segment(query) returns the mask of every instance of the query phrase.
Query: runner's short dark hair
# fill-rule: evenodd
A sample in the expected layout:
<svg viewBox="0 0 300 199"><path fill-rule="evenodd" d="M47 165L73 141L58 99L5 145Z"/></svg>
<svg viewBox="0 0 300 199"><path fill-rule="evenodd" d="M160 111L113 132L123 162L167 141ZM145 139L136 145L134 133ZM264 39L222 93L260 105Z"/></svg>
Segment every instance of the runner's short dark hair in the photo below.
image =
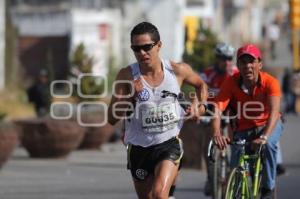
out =
<svg viewBox="0 0 300 199"><path fill-rule="evenodd" d="M141 22L134 27L131 32L131 43L133 38L133 37L137 35L145 34L149 34L151 38L152 41L156 42L160 41L160 35L156 26L148 22Z"/></svg>

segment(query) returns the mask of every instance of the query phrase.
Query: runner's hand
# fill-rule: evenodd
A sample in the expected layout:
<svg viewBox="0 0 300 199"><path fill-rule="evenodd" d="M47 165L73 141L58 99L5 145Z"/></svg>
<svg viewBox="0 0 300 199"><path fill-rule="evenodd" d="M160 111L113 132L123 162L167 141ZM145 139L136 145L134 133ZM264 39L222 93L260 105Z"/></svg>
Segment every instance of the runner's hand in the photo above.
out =
<svg viewBox="0 0 300 199"><path fill-rule="evenodd" d="M205 107L201 105L199 107L198 103L194 103L189 107L187 108L186 112L186 116L188 116L187 120L188 119L190 119L195 121L199 121L202 115L204 115L206 110L205 111Z"/></svg>

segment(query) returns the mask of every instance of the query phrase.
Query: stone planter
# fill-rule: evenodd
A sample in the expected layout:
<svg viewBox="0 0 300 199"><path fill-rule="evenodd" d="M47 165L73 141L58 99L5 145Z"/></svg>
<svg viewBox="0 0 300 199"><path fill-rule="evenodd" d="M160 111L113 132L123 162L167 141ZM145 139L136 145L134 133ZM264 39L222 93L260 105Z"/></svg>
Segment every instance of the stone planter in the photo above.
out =
<svg viewBox="0 0 300 199"><path fill-rule="evenodd" d="M39 118L28 120L18 121L17 124L21 127L22 131L22 137L21 142L24 147L27 151L31 157L38 158L49 158L66 157L70 152L78 147L82 140L84 135L84 128L80 127L76 122L67 120L56 120L46 117L48 118Z"/></svg>
<svg viewBox="0 0 300 199"><path fill-rule="evenodd" d="M13 124L9 123L0 122L0 168L2 167L9 158L13 152L18 143L19 139L18 138L18 133L16 128Z"/></svg>
<svg viewBox="0 0 300 199"><path fill-rule="evenodd" d="M82 142L79 147L79 149L99 149L103 143L105 143L109 140L112 135L114 131L114 128L108 124L102 127L88 127L85 133L85 135Z"/></svg>
<svg viewBox="0 0 300 199"><path fill-rule="evenodd" d="M113 134L115 130L114 127L108 124L103 125L105 126L93 127L85 127L86 131L82 142L79 147L79 149L97 149L101 148L101 145L107 142ZM101 114L92 114L94 113L86 114L88 113L84 114L82 120L87 124L95 124L102 121L104 116Z"/></svg>
<svg viewBox="0 0 300 199"><path fill-rule="evenodd" d="M206 138L207 140L206 136L208 133L208 127L201 124L197 124L196 122L188 120L184 124L179 137L182 139L183 143L184 152L183 161L183 167L189 168L202 169L204 165L204 160L202 156L202 150L203 152L205 146L204 141Z"/></svg>

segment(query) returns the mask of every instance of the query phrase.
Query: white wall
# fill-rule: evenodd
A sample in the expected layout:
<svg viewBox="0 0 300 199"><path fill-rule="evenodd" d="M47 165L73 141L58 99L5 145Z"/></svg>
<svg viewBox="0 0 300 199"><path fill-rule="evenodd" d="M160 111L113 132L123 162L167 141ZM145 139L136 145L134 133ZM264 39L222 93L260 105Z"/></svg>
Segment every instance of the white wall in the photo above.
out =
<svg viewBox="0 0 300 199"><path fill-rule="evenodd" d="M123 34L121 35L122 39L122 55L123 53L122 61L122 65L119 67L123 67L127 65L136 61L133 53L130 48L130 33L133 27L138 23L147 20L144 18L142 6L142 1L138 0L128 0L126 1L125 1L123 6L124 12L122 28Z"/></svg>
<svg viewBox="0 0 300 199"><path fill-rule="evenodd" d="M174 60L175 61L181 61L182 56L184 48L184 20L183 18L185 2L182 0L152 0L151 2L144 0L144 8L147 19L156 25L160 32L161 38L163 45L161 52L161 57Z"/></svg>
<svg viewBox="0 0 300 199"><path fill-rule="evenodd" d="M210 18L214 17L215 14L213 8L213 0L203 0L203 5L195 6L187 6L184 10L184 15L187 16L196 16L200 18Z"/></svg>
<svg viewBox="0 0 300 199"><path fill-rule="evenodd" d="M93 56L95 61L93 68L94 73L107 75L108 69L109 59L112 55L116 64L120 64L121 54L121 12L119 9L111 10L113 9L99 11L93 10L73 9L75 10L59 10L39 11L33 8L32 12L26 11L28 12L13 11L13 22L17 25L20 35L25 36L61 36L70 35L71 38L70 45L71 52L77 45L83 42L89 54ZM108 36L104 39L100 39L100 31L99 24L108 24ZM5 26L1 26L0 29Z"/></svg>
<svg viewBox="0 0 300 199"><path fill-rule="evenodd" d="M44 12L39 12L36 10L32 10L31 12L29 11L23 13L21 12L13 11L13 22L17 25L19 34L23 36L64 36L69 34L70 28L70 23L69 12L66 10L60 10Z"/></svg>
<svg viewBox="0 0 300 199"><path fill-rule="evenodd" d="M158 29L160 33L163 46L160 54L162 58L169 59L176 61L181 61L182 55L184 48L184 26L183 15L185 4L185 0L133 0L127 1L124 5L124 17L123 30L124 30L123 41L124 47L123 45L124 63L125 65L136 61L132 52L130 49L130 32L135 25L143 21L148 21L154 24Z"/></svg>
<svg viewBox="0 0 300 199"><path fill-rule="evenodd" d="M89 55L93 56L94 60L93 73L98 74L106 75L108 71L110 54L114 57L116 62L119 63L121 54L120 27L121 13L117 10L110 10L98 11L77 9L71 11L71 51L73 51L79 43L83 43ZM100 34L101 34L99 25L107 24L108 30L106 38L101 38Z"/></svg>

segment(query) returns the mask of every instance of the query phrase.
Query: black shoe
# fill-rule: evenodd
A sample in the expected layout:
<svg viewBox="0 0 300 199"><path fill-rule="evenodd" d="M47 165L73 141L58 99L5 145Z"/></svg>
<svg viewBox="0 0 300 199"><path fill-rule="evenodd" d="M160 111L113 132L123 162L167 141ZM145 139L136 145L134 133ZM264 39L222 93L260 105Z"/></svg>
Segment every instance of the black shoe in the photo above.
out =
<svg viewBox="0 0 300 199"><path fill-rule="evenodd" d="M261 193L261 199L274 199L274 194L275 196L274 192L274 189L272 190L264 188L262 188Z"/></svg>
<svg viewBox="0 0 300 199"><path fill-rule="evenodd" d="M207 180L204 187L204 194L207 196L211 196L212 194L212 189L211 182L208 180Z"/></svg>
<svg viewBox="0 0 300 199"><path fill-rule="evenodd" d="M284 175L286 172L286 168L281 164L277 164L276 170L277 172L277 176Z"/></svg>

